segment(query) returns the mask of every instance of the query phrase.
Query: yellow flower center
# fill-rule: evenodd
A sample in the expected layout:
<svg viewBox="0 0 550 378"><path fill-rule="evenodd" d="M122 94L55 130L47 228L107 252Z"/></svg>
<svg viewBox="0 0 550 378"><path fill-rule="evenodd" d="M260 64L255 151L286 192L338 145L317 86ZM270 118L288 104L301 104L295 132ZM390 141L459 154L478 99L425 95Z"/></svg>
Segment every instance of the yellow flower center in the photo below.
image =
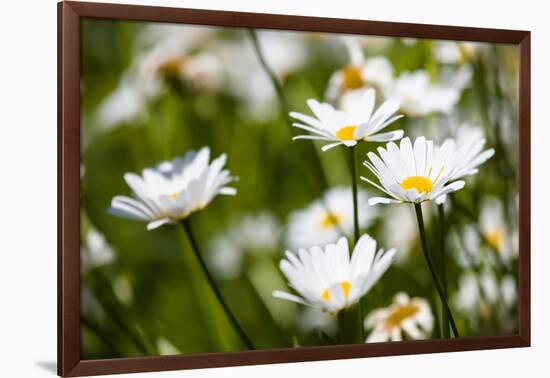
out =
<svg viewBox="0 0 550 378"><path fill-rule="evenodd" d="M158 70L163 74L167 76L174 77L175 77L179 76L181 68L183 64L183 63L182 59L175 57L167 59L158 66Z"/></svg>
<svg viewBox="0 0 550 378"><path fill-rule="evenodd" d="M342 217L340 214L326 212L321 220L320 225L322 229L328 229L341 223Z"/></svg>
<svg viewBox="0 0 550 378"><path fill-rule="evenodd" d="M342 73L342 81L341 86L343 90L352 90L357 89L363 87L365 83L361 76L361 72L360 68L354 65L350 64L343 68Z"/></svg>
<svg viewBox="0 0 550 378"><path fill-rule="evenodd" d="M485 235L487 241L491 247L492 247L498 252L501 248L504 237L504 233L502 229L495 228L497 229L492 229L486 232Z"/></svg>
<svg viewBox="0 0 550 378"><path fill-rule="evenodd" d="M339 284L342 289L345 298L347 299L349 296L350 291L351 287L351 283L348 281L343 281ZM325 301L329 301L331 297L329 289L328 288L324 290L323 291L321 295L321 299Z"/></svg>
<svg viewBox="0 0 550 378"><path fill-rule="evenodd" d="M335 136L341 140L345 140L349 141L350 140L354 140L354 134L357 127L356 125L348 125L339 129L336 133Z"/></svg>
<svg viewBox="0 0 550 378"><path fill-rule="evenodd" d="M460 55L459 64L463 64L470 60L474 55L475 51L475 47L471 45L467 44L459 44L458 48L459 48Z"/></svg>
<svg viewBox="0 0 550 378"><path fill-rule="evenodd" d="M433 186L432 181L422 176L410 176L403 180L400 184L401 188L405 190L416 189L420 195L422 193L427 193L431 191Z"/></svg>
<svg viewBox="0 0 550 378"><path fill-rule="evenodd" d="M384 322L385 329L389 330L395 327L400 326L402 322L406 319L415 315L419 310L418 306L414 303L406 303L408 304L398 305L389 313Z"/></svg>
<svg viewBox="0 0 550 378"><path fill-rule="evenodd" d="M172 199L176 199L178 194L177 192L174 192L170 194L170 196Z"/></svg>

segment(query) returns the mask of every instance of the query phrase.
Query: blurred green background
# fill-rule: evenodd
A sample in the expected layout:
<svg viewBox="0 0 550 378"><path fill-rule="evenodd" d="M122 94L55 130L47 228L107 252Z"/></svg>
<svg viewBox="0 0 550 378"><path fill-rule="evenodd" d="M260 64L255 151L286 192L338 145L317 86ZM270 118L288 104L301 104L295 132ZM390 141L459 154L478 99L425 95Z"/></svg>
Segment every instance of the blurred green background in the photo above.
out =
<svg viewBox="0 0 550 378"><path fill-rule="evenodd" d="M82 359L244 350L209 289L180 226L167 226L148 232L144 224L114 217L106 213L113 196L131 194L122 176L184 154L187 150L210 146L213 157L228 153L228 169L239 178L236 197L219 197L193 219L196 236L231 309L258 348L274 348L334 344L334 320L327 315L270 296L274 289L289 290L277 266L287 246L289 214L315 200L330 187L351 184L345 147L338 147L324 153L306 141L290 141L293 134L285 111L292 110L309 114L306 99L324 99L332 74L350 62L342 35L248 30L84 19L81 36L81 125ZM514 46L485 44L463 45L452 42L355 36L366 58L383 57L392 65L394 81L407 71L423 70L434 84L454 91L458 96L450 111L431 111L427 114L408 114L389 129L403 129L409 137L424 135L439 144L466 122L479 128L496 153L447 204L447 230L443 230L449 266L449 294L462 337L517 332L517 297L513 289L517 284L517 163L518 157L517 102L518 51ZM398 259L366 297L366 312L390 305L394 294L401 291L429 300L434 313L441 311L419 247L413 209L408 206L371 208L364 202L360 211L373 212L374 222L365 230L385 248L398 247ZM432 246L440 242L434 203L424 204ZM255 35L267 64L284 87L282 96L278 96L252 42ZM361 159L378 145L365 143L358 145ZM256 240L258 224L265 226L264 237ZM359 174L369 176L368 170L360 165ZM440 337L436 326L431 337Z"/></svg>

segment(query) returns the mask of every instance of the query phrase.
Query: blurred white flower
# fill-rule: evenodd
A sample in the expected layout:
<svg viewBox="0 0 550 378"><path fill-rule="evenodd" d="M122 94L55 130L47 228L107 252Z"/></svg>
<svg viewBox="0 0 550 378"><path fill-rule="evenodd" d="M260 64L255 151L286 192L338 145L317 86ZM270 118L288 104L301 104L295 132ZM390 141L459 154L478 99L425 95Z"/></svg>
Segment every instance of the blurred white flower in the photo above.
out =
<svg viewBox="0 0 550 378"><path fill-rule="evenodd" d="M411 206L387 206L380 218L392 220L383 222L382 237L385 245L390 245L397 250L395 262L396 265L403 265L407 263L410 256L410 252L418 240L418 226L414 210ZM431 212L426 211L424 215L424 221L427 226L431 222Z"/></svg>
<svg viewBox="0 0 550 378"><path fill-rule="evenodd" d="M98 107L97 116L100 127L109 128L122 123L131 123L137 120L142 113L145 102L144 98L137 85L130 79L124 76L120 81L116 89L107 96Z"/></svg>
<svg viewBox="0 0 550 378"><path fill-rule="evenodd" d="M333 314L358 302L360 298L364 296L390 266L395 254L395 250L390 250L384 253L382 249L376 252L376 241L364 233L357 243L350 259L350 253L347 238L341 237L336 244L328 244L322 248L317 246L308 250L300 249L297 255L289 251L286 252L286 259L281 260L280 267L283 273L289 281L289 285L301 296L279 291L272 292L274 297L321 309Z"/></svg>
<svg viewBox="0 0 550 378"><path fill-rule="evenodd" d="M517 302L517 284L515 278L508 273L499 280L492 269L485 267L482 271L478 273L471 271L462 274L459 278L459 289L453 297L453 302L456 308L469 316L471 320L475 320L479 312L484 310L483 306L494 306L500 303L510 310Z"/></svg>
<svg viewBox="0 0 550 378"><path fill-rule="evenodd" d="M165 224L174 223L207 206L212 199L219 194L226 195L236 195L236 189L225 185L235 180L227 170L223 169L227 158L224 154L214 160L209 165L210 151L209 147L203 147L200 151L189 151L183 158L179 157L170 162L166 161L159 164L154 168L143 169L142 176L132 173L126 173L123 178L133 191L135 198L124 196L115 196L111 203L110 213L121 217L148 222L147 229L152 230Z"/></svg>
<svg viewBox="0 0 550 378"><path fill-rule="evenodd" d="M456 147L458 152L461 156L461 158L457 168L453 173L449 180L455 180L478 173L480 165L484 163L494 155L495 151L493 148L484 150L486 140L484 136L483 130L479 127L472 126L468 124L464 124L459 127L456 138ZM446 201L446 195L436 198L436 203L441 204Z"/></svg>
<svg viewBox="0 0 550 378"><path fill-rule="evenodd" d="M175 347L172 343L165 338L163 337L159 337L156 341L156 345L160 355L177 355L182 353L179 349Z"/></svg>
<svg viewBox="0 0 550 378"><path fill-rule="evenodd" d="M366 59L357 39L353 38L345 37L344 40L348 51L350 63L343 68L333 73L330 79L326 92L326 98L330 101L335 101L341 98L344 94L369 87L374 86L380 89L383 89L390 85L393 79L393 67L386 57L382 56L378 56Z"/></svg>
<svg viewBox="0 0 550 378"><path fill-rule="evenodd" d="M302 135L294 137L293 140L304 139L318 140L330 142L322 147L324 151L342 144L348 147L354 146L360 141L384 142L399 139L403 136L403 130L380 133L380 131L396 120L402 117L402 115L392 116L399 109L399 103L393 100L385 101L375 112L375 89L370 89L355 93L344 101L340 110L327 103L321 103L311 98L307 102L315 117L291 111L290 116L303 123L293 123L293 126L313 133L313 135Z"/></svg>
<svg viewBox="0 0 550 378"><path fill-rule="evenodd" d="M422 70L418 70L414 72L403 72L385 91L386 98L397 99L400 103L401 110L408 116L424 116L436 112L449 114L457 103L460 97L460 92L458 88L439 85L431 83L427 72Z"/></svg>
<svg viewBox="0 0 550 378"><path fill-rule="evenodd" d="M315 308L311 307L305 307L303 311L300 314L297 320L299 328L304 331L310 331L314 330L321 329L329 335L333 335L337 330L337 323L335 317L328 313L327 312L319 311Z"/></svg>
<svg viewBox="0 0 550 378"><path fill-rule="evenodd" d="M398 341L403 340L404 336L408 339L417 340L426 339L431 335L434 324L434 318L427 300L418 297L410 298L405 292L401 292L394 295L393 304L386 308L375 309L365 318L364 325L366 330L373 329L367 338L366 342L375 342Z"/></svg>
<svg viewBox="0 0 550 378"><path fill-rule="evenodd" d="M224 62L234 62L225 67L228 78L229 91L236 96L244 101L246 110L251 116L260 121L266 121L277 115L279 111L276 94L273 84L262 66L254 49L252 42L248 40L243 40L238 42L227 43L220 47L218 51ZM307 63L307 50L304 38L291 32L261 30L256 33L260 50L269 68L281 81L288 75L302 68Z"/></svg>
<svg viewBox="0 0 550 378"><path fill-rule="evenodd" d="M479 43L463 41L459 42L453 41L442 41L435 41L435 50L434 55L439 62L445 64L463 64L471 59L472 59L480 45Z"/></svg>
<svg viewBox="0 0 550 378"><path fill-rule="evenodd" d="M307 61L308 57L307 52L307 46L304 39L295 33L291 32L263 30L257 30L257 36L261 51L270 69L281 79L285 76L302 68Z"/></svg>
<svg viewBox="0 0 550 378"><path fill-rule="evenodd" d="M418 203L436 199L440 196L462 189L465 181L458 181L450 182L461 161L461 156L456 150L453 140L446 140L441 147L436 145L422 137L416 139L413 146L408 137L401 140L399 148L394 142L388 143L386 149L378 147L379 156L372 152L367 153L370 162L365 160L364 165L378 178L380 185L364 177L360 177L386 194L390 197L373 197L369 199L369 205L400 203L407 202Z"/></svg>
<svg viewBox="0 0 550 378"><path fill-rule="evenodd" d="M400 41L405 45L411 47L415 46L418 42L418 39L416 38L411 38L408 37L404 38L400 38Z"/></svg>
<svg viewBox="0 0 550 378"><path fill-rule="evenodd" d="M350 235L353 231L353 200L351 187L334 187L325 192L322 198L316 200L309 204L306 208L294 211L289 216L287 235L287 244L291 249L304 248L336 242L340 236ZM362 209L358 212L360 229L368 226L376 214L376 209L367 207ZM359 189L358 194L358 203L365 203L367 200L367 192ZM344 231L345 235L341 234Z"/></svg>
<svg viewBox="0 0 550 378"><path fill-rule="evenodd" d="M265 211L257 214L246 214L242 216L232 218L229 228L224 232L216 236L210 243L208 256L209 262L213 269L223 278L233 278L241 274L243 261L246 254L257 254L274 252L279 246L282 231L279 223L273 215Z"/></svg>
<svg viewBox="0 0 550 378"><path fill-rule="evenodd" d="M103 234L92 228L87 232L84 245L81 248L80 266L83 273L87 272L97 267L109 264L114 261L115 253L113 248L106 240Z"/></svg>
<svg viewBox="0 0 550 378"><path fill-rule="evenodd" d="M194 89L201 90L219 90L223 87L224 81L224 67L223 63L217 55L209 52L203 52L196 54L191 54L187 52L180 40L174 38L170 38L161 42L149 51L140 55L137 59L137 75L136 79L144 93L149 98L153 98L157 96L162 92L166 85L168 80L174 79Z"/></svg>
<svg viewBox="0 0 550 378"><path fill-rule="evenodd" d="M444 66L440 68L439 77L439 81L442 86L449 88L453 88L460 92L471 85L471 80L473 76L473 71L470 65L463 65L456 68L449 66Z"/></svg>
<svg viewBox="0 0 550 378"><path fill-rule="evenodd" d="M464 230L463 241L467 251L464 251L459 245L459 262L466 266L477 265L486 262L493 264L503 264L509 267L511 263L518 255L518 237L517 230L511 230L506 221L506 216L503 210L502 204L498 199L490 197L484 200L482 206L478 225L472 224L466 226ZM468 256L461 256L467 252Z"/></svg>

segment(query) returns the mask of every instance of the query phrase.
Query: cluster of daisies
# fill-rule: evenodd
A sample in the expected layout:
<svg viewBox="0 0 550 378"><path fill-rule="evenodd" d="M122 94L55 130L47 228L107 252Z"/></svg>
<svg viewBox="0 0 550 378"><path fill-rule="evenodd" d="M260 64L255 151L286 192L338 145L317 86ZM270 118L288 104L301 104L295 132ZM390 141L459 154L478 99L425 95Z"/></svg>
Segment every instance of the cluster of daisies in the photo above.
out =
<svg viewBox="0 0 550 378"><path fill-rule="evenodd" d="M329 82L325 102L310 98L307 102L311 115L292 111L293 126L307 133L296 136L294 140L322 141L321 151L327 153L334 148L354 148L360 143L386 143L369 151L363 163L366 175L359 177L372 189L380 192L381 196L372 196L371 191L360 187L357 193L357 203L361 211L354 207L352 187L333 187L305 208L290 213L286 241L288 248L279 266L293 292L275 290L272 295L276 298L294 302L333 315L357 305L390 267L396 256L397 250L379 248L377 241L367 234L363 234L351 244L347 237L354 232L354 212L361 229L366 229L376 213L374 206L380 204L422 203L428 201L444 204L448 195L465 187L464 177L477 173L479 167L494 154L494 149L485 149L485 140L476 128L465 125L456 136L438 143L420 136L411 140L402 129L389 129L404 115L412 117L438 111L447 113L458 100L458 94L449 87L432 85L424 72L406 72L396 79L388 62L381 58L365 59L359 46L348 40L350 63L333 74ZM143 170L141 174L125 173L124 179L132 191L132 196L115 196L108 211L117 216L145 222L148 230L183 221L205 208L218 195L236 195L237 191L232 185L237 179L225 168L227 156L223 154L212 160L210 148L204 147L197 151L189 151L185 155ZM364 319L364 329L370 330L366 342L408 339L428 338L433 328L433 316L427 300L399 292L389 307L375 310ZM164 61L162 68L178 75L184 74L182 62L175 59L168 60L159 52L157 58ZM235 248L246 249L246 232L237 230L233 234ZM158 90L158 78L151 77L147 88L152 93ZM268 232L262 232L274 249L277 244ZM459 59L468 59L468 49L459 51ZM448 58L451 52L442 50L441 54ZM236 253L227 252L227 256L235 258ZM146 66L141 74L148 75ZM496 233L492 240L500 241ZM248 236L253 240L256 232Z"/></svg>

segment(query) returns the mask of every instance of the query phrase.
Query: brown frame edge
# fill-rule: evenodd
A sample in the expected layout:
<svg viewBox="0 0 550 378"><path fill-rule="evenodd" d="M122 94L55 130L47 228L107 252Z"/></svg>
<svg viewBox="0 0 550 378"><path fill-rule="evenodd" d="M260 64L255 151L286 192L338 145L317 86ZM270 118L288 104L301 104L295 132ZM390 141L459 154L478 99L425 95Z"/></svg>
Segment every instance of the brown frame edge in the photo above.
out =
<svg viewBox="0 0 550 378"><path fill-rule="evenodd" d="M143 372L276 363L339 359L521 347L530 346L530 111L530 32L525 31L402 23L217 11L96 3L59 2L58 7L58 375L63 376L75 376ZM79 182L80 172L80 17L181 23L236 27L244 27L377 35L383 36L462 40L517 44L520 50L519 102L520 158L519 192L520 196L520 264L519 275L520 315L519 334L498 336L352 345L343 345L221 353L92 360L80 360L80 214Z"/></svg>

